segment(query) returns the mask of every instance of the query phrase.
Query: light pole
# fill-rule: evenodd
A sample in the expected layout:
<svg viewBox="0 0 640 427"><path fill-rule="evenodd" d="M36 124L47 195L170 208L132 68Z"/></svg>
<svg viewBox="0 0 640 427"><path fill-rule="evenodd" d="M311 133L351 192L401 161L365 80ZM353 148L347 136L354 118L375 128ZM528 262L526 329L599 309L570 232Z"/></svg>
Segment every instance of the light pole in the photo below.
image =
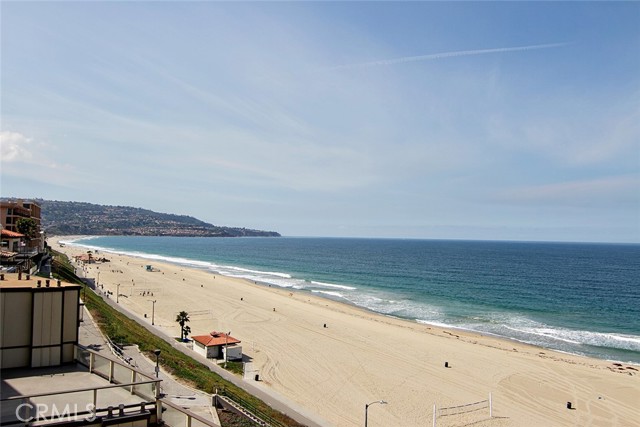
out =
<svg viewBox="0 0 640 427"><path fill-rule="evenodd" d="M119 301L119 289L120 285L119 283L115 286L117 286L116 303L120 302Z"/></svg>
<svg viewBox="0 0 640 427"><path fill-rule="evenodd" d="M151 302L152 302L152 325L154 325L154 318L155 306L156 300L147 300Z"/></svg>
<svg viewBox="0 0 640 427"><path fill-rule="evenodd" d="M159 370L160 372L159 365L159 357L161 353L161 350L157 349L153 351L156 356L156 366L155 368L156 378L159 378Z"/></svg>
<svg viewBox="0 0 640 427"><path fill-rule="evenodd" d="M225 358L224 365L225 370L227 366L227 357L228 339L229 334L230 336L231 331L229 331L225 336L225 345L224 358Z"/></svg>
<svg viewBox="0 0 640 427"><path fill-rule="evenodd" d="M100 273L98 270L97 276L96 287L99 286L99 279Z"/></svg>
<svg viewBox="0 0 640 427"><path fill-rule="evenodd" d="M385 404L389 403L383 400L378 400L380 401L376 401L366 404L365 407L365 427L367 427L368 419L368 407L372 405L377 403L381 404Z"/></svg>

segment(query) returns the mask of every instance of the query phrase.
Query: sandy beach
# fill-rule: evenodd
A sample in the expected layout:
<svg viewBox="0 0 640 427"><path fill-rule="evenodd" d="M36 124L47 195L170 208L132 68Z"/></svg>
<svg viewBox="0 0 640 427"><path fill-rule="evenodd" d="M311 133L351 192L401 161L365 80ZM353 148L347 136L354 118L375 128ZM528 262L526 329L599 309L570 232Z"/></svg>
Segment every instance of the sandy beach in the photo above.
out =
<svg viewBox="0 0 640 427"><path fill-rule="evenodd" d="M365 404L384 399L388 405L375 404L369 408L368 426L432 426L434 403L439 409L492 399L492 419L487 404L466 407L472 412L438 417L437 426L640 426L640 367L569 355L497 338L391 318L314 296L308 293L267 286L175 265L101 252L96 257L107 257L111 262L88 264L86 274L115 295L119 291L118 302L137 314L140 322L151 322L152 303L155 299L155 325L174 337L180 334L175 314L184 310L190 314L192 335L202 335L214 330L227 332L241 340L244 353L252 359L251 367L260 377L259 387L283 396L300 410L323 425L345 427L364 425ZM57 241L71 238L48 238L51 247L70 256L86 253L86 249L67 245L61 248ZM154 272L146 271L147 264L153 264ZM569 401L574 409L566 408Z"/></svg>

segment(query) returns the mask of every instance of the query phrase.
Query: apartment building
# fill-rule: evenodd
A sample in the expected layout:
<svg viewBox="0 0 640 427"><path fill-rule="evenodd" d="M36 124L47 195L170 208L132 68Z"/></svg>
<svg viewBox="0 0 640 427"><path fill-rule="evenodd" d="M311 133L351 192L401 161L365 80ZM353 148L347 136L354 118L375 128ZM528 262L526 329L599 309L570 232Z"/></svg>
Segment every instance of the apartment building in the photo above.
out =
<svg viewBox="0 0 640 427"><path fill-rule="evenodd" d="M41 229L41 208L39 204L33 201L18 199L0 199L0 223L2 227L2 265L5 269L14 267L21 270L33 273L38 269L41 264L45 241L43 233ZM16 241L19 231L16 226L21 219L29 219L33 220L36 226L36 232L35 236L27 236L21 235L19 241Z"/></svg>
<svg viewBox="0 0 640 427"><path fill-rule="evenodd" d="M2 199L0 202L0 223L3 229L15 232L20 232L17 228L17 224L20 219L31 219L35 222L38 232L37 236L30 239L28 243L29 248L38 250L40 253L44 245L44 239L42 235L41 222L41 208L39 204L34 201L18 199Z"/></svg>

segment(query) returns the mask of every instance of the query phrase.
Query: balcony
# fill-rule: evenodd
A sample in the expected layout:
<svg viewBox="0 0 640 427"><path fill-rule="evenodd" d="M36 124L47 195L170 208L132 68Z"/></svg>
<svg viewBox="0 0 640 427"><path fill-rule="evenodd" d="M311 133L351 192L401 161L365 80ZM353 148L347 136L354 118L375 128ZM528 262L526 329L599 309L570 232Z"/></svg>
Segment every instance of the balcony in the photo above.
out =
<svg viewBox="0 0 640 427"><path fill-rule="evenodd" d="M105 357L95 351L76 345L76 364L42 369L14 369L2 371L2 398L0 402L0 425L33 425L60 426L67 425L84 426L117 425L172 426L194 426L217 427L214 423L175 405L162 400L161 380L149 376L129 366Z"/></svg>

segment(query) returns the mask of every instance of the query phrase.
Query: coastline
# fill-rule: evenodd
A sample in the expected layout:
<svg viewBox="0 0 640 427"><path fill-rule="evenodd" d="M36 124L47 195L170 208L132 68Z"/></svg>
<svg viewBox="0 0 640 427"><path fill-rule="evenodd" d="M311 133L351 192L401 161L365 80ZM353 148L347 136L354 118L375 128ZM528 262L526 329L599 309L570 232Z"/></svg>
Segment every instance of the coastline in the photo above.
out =
<svg viewBox="0 0 640 427"><path fill-rule="evenodd" d="M253 359L252 366L261 375L261 388L280 394L335 426L361 425L364 403L383 399L390 404L375 406L376 425L418 426L431 421L433 403L441 407L458 405L484 400L492 393L494 419L488 420L488 413L455 415L456 423L472 422L476 425L524 426L543 425L613 425L634 425L636 413L634 406L640 399L640 376L637 369L629 365L616 366L612 362L548 350L516 341L464 330L430 325L381 314L304 292L256 284L245 280L215 275L204 270L117 254L108 254L111 263L88 265L88 277L99 277L99 283L115 294L120 289L120 303L139 315L140 322L150 322L151 298L155 299L155 324L171 335L180 336L174 313L184 310L191 314L190 326L194 335L205 334L211 330L228 331L241 340L244 352ZM69 245L61 249L57 242L76 237L62 236L48 239L52 247L69 255L87 253L81 248ZM160 271L148 272L142 267L150 262ZM577 409L571 412L565 405L571 400ZM147 291L153 293L152 297L140 296Z"/></svg>

